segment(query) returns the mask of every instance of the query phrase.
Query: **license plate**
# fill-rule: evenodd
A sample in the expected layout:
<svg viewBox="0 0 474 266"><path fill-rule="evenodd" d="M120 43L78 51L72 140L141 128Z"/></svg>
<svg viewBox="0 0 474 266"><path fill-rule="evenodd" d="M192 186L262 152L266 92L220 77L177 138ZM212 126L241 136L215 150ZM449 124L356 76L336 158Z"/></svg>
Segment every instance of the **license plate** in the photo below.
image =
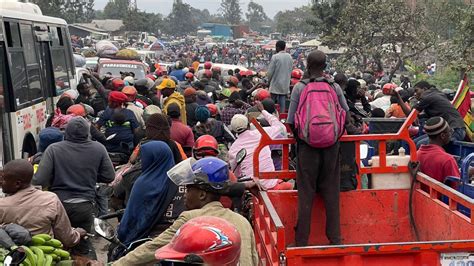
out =
<svg viewBox="0 0 474 266"><path fill-rule="evenodd" d="M440 257L440 262L441 266L474 266L474 253L442 253Z"/></svg>

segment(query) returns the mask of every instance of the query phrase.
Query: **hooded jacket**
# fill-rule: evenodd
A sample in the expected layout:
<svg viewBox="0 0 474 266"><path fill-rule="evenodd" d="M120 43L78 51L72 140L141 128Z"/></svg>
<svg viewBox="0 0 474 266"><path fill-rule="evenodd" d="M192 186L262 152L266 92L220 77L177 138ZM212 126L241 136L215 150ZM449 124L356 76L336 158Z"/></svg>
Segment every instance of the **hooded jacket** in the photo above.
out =
<svg viewBox="0 0 474 266"><path fill-rule="evenodd" d="M166 113L169 105L173 103L176 103L180 108L180 114L181 114L180 118L183 124L187 125L186 111L186 107L184 96L177 92L173 92L170 96L165 99L162 110Z"/></svg>
<svg viewBox="0 0 474 266"><path fill-rule="evenodd" d="M104 146L101 144L90 139L90 127L87 121L81 117L76 117L69 121L65 133L65 140L51 145L46 150L43 155L36 174L33 179L33 184L49 188L49 191L53 192L58 195L61 201L72 199L81 199L93 202L95 198L95 189L96 183L108 183L114 180L115 174L112 163Z"/></svg>

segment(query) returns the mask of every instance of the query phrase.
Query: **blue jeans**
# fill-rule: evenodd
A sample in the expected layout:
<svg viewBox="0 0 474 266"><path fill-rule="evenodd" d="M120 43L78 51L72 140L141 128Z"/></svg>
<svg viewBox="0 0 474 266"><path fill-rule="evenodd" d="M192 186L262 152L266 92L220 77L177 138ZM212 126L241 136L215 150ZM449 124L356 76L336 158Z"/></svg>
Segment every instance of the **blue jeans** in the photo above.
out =
<svg viewBox="0 0 474 266"><path fill-rule="evenodd" d="M462 141L464 140L466 135L466 131L465 128L456 128L452 130L454 131L453 132L451 137L451 141ZM422 145L425 145L429 143L429 138L427 134L424 134L414 139L417 149Z"/></svg>
<svg viewBox="0 0 474 266"><path fill-rule="evenodd" d="M281 113L285 113L286 97L286 95L274 94L273 93L271 94L273 101L276 103L274 104L279 104L280 108L279 112Z"/></svg>

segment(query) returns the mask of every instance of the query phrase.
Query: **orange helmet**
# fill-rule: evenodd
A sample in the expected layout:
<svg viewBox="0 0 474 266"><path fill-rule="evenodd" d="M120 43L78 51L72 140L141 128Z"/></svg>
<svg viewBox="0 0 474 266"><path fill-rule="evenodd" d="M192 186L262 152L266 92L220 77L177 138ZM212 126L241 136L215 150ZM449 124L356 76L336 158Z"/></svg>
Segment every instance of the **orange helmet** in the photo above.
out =
<svg viewBox="0 0 474 266"><path fill-rule="evenodd" d="M85 117L87 113L86 110L86 108L81 104L74 104L68 108L66 113L67 115L71 115Z"/></svg>
<svg viewBox="0 0 474 266"><path fill-rule="evenodd" d="M291 73L291 78L297 79L301 79L303 74L302 71L303 70L297 69L293 69Z"/></svg>
<svg viewBox="0 0 474 266"><path fill-rule="evenodd" d="M215 117L217 115L218 111L218 109L216 105L214 104L207 104L206 106L209 110L211 114L211 117Z"/></svg>
<svg viewBox="0 0 474 266"><path fill-rule="evenodd" d="M160 261L166 260L181 261L187 263L202 263L206 265L215 266L219 265L226 266L235 266L239 263L241 248L241 237L235 226L229 222L221 218L213 216L202 216L191 219L182 226L180 228L169 244L159 249L155 253L155 258Z"/></svg>
<svg viewBox="0 0 474 266"><path fill-rule="evenodd" d="M133 96L137 95L137 91L135 87L133 86L125 86L122 90L122 92L128 96Z"/></svg>
<svg viewBox="0 0 474 266"><path fill-rule="evenodd" d="M209 135L201 135L195 142L193 149L193 153L195 158L202 158L208 156L213 156L213 157L217 156L219 152L218 147L218 143L216 139L213 136Z"/></svg>

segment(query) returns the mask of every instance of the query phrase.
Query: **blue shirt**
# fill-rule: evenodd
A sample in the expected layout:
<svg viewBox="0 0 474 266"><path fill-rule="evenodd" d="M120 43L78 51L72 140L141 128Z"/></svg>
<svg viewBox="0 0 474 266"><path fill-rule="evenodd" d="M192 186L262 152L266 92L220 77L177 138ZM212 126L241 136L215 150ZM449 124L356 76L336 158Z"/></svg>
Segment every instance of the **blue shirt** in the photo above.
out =
<svg viewBox="0 0 474 266"><path fill-rule="evenodd" d="M181 70L174 70L170 73L170 77L171 76L177 77L175 78L179 80L177 81L184 81L185 79L185 74L187 74L183 71L185 70L179 69Z"/></svg>

